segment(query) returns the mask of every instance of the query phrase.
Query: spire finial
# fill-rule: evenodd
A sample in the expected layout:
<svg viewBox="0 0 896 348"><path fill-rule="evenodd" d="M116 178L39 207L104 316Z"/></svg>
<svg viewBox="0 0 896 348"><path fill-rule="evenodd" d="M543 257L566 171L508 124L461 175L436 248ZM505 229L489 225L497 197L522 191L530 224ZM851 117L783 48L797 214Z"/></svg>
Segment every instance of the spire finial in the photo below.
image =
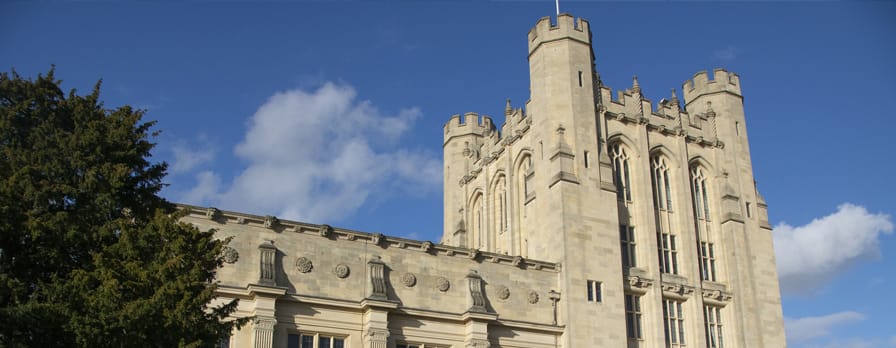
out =
<svg viewBox="0 0 896 348"><path fill-rule="evenodd" d="M507 98L506 101L505 111L505 115L508 116L512 114L511 98Z"/></svg>
<svg viewBox="0 0 896 348"><path fill-rule="evenodd" d="M676 105L679 105L679 100L676 93L676 89L672 87L671 92L671 102Z"/></svg>
<svg viewBox="0 0 896 348"><path fill-rule="evenodd" d="M632 89L634 92L639 93L641 92L641 89L639 84L637 75L633 75L633 82Z"/></svg>

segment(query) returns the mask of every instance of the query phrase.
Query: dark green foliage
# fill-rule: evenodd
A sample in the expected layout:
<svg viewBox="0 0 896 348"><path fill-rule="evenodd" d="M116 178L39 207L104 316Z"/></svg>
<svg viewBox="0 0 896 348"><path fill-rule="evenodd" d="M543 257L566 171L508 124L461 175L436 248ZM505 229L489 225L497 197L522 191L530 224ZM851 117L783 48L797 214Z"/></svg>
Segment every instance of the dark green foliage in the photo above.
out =
<svg viewBox="0 0 896 348"><path fill-rule="evenodd" d="M214 271L221 266L221 250L225 242L215 240L212 234L178 222L173 205L158 196L167 164L148 161L154 144L150 142L152 122L140 122L144 112L127 106L107 111L99 100L99 82L90 95L78 96L74 90L65 95L52 70L34 80L25 80L15 73L0 73L0 346L49 346L115 347L132 346L212 346L238 323L220 321L235 309L235 303L213 308L208 305L214 297Z"/></svg>

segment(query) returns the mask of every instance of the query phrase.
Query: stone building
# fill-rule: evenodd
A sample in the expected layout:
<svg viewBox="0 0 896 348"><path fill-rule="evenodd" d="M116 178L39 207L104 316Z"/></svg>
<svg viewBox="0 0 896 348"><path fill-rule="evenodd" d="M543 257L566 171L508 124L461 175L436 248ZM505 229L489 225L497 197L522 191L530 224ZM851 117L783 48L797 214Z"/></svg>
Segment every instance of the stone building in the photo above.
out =
<svg viewBox="0 0 896 348"><path fill-rule="evenodd" d="M185 220L201 228L215 228L222 238L232 238L225 265L219 274L221 300L240 298L238 316L255 316L253 323L234 333L227 345L233 347L390 348L423 347L528 348L571 347L785 347L781 304L767 207L754 184L739 76L721 69L698 73L682 85L681 100L674 94L655 105L641 94L636 78L631 88L614 93L602 84L594 64L589 22L562 13L554 24L549 17L540 19L528 34L531 98L519 109L507 102L504 124L498 128L491 118L472 113L451 117L444 129L444 237L439 244L259 216L188 206Z"/></svg>

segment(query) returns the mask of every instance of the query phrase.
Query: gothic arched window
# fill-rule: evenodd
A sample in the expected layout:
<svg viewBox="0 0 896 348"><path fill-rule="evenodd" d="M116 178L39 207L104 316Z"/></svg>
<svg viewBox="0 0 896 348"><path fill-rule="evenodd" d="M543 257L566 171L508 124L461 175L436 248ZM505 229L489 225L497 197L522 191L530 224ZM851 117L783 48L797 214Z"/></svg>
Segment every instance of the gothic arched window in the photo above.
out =
<svg viewBox="0 0 896 348"><path fill-rule="evenodd" d="M618 199L628 201L632 201L630 165L629 157L624 146L620 143L616 143L615 145L611 146L610 155L613 162L613 167L615 175L615 181Z"/></svg>

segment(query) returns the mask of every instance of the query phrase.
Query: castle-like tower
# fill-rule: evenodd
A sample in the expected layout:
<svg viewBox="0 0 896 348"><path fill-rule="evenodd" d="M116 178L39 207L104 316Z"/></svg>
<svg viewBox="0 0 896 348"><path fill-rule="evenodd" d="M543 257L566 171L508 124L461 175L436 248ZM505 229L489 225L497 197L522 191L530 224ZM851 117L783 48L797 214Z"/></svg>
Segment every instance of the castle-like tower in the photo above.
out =
<svg viewBox="0 0 896 348"><path fill-rule="evenodd" d="M445 226L442 244L254 215L182 205L185 221L230 241L216 277L218 303L239 299L235 317L253 317L251 323L234 332L221 346L267 348L485 348L699 347L724 348L784 347L785 343L779 291L767 208L754 184L738 75L721 70L698 73L682 87L683 103L674 95L655 106L641 94L637 81L613 100L610 89L602 85L595 67L588 22L563 14L554 23L543 17L528 34L531 98L523 108L505 107L505 121L499 130L490 118L471 113L452 117L444 128Z"/></svg>
<svg viewBox="0 0 896 348"><path fill-rule="evenodd" d="M739 76L723 69L698 73L682 85L683 102L674 94L655 105L643 96L637 80L613 99L611 89L602 84L595 66L589 22L562 13L554 24L548 16L539 20L528 36L531 98L522 109L507 103L504 122L498 129L491 118L473 113L453 116L444 127L444 244L562 264L558 284L564 295L558 304L563 347L781 347L785 345L781 304L767 207L756 188L752 170Z"/></svg>

